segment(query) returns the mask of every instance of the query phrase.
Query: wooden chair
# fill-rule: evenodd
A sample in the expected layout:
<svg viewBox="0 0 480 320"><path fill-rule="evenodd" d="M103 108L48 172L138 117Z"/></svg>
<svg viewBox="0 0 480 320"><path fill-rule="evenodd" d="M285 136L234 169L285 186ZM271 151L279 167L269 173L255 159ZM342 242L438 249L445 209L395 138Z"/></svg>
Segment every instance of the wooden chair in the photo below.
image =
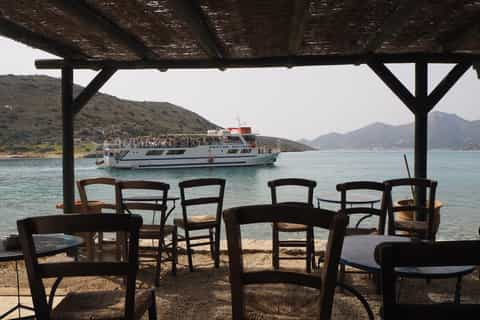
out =
<svg viewBox="0 0 480 320"><path fill-rule="evenodd" d="M186 242L189 266L190 271L193 271L192 248L196 246L210 245L211 254L214 261L215 268L219 268L220 256L220 238L221 216L223 205L225 186L226 181L222 179L208 178L210 179L198 179L179 182L181 198L182 213L183 217L174 220L174 224L184 230L184 239ZM207 196L187 197L186 193L187 190L202 187L218 187L218 192L213 196L205 197ZM214 215L189 215L187 208L191 208L192 206L209 205L216 205L216 211ZM192 231L204 230L206 229L209 231L208 235L201 235L193 236L189 233ZM208 239L208 242L196 242L192 243L192 240L201 240Z"/></svg>
<svg viewBox="0 0 480 320"><path fill-rule="evenodd" d="M381 235L385 234L385 230L387 218L388 197L390 194L390 186L383 183L371 181L355 181L338 184L336 188L341 194L341 208L339 212L346 215L350 220L352 216L360 216L354 227L347 227L346 231L346 235L350 236L355 235L361 235L376 234ZM347 207L349 191L372 192L377 193L381 199L380 209L370 206L363 206ZM376 227L361 227L362 222L373 217L377 217L377 222ZM340 265L339 281L343 283L346 271L345 270L345 265ZM362 271L348 271L352 273L365 273Z"/></svg>
<svg viewBox="0 0 480 320"><path fill-rule="evenodd" d="M313 227L295 223L273 223L272 228L272 264L275 269L279 269L280 259L306 259L306 271L311 273L311 267L315 262L315 257L314 238ZM270 187L272 204L287 204L302 207L313 207L313 195L316 182L311 180L301 179L278 179L267 182L269 187ZM279 202L277 198L277 189L280 187L303 187L307 188L307 197L306 202ZM303 257L284 257L280 256L280 247L304 247L306 251L306 255ZM290 233L293 232L305 232L306 235L305 240L280 240L280 232Z"/></svg>
<svg viewBox="0 0 480 320"><path fill-rule="evenodd" d="M155 291L151 289L136 289L135 287L138 264L138 236L142 218L137 215L96 214L88 217L77 214L69 215L55 215L23 219L17 222L21 245L24 256L36 318L41 320L56 319L78 320L99 319L140 319L148 309L149 319L156 319ZM115 262L76 262L40 263L36 257L32 234L75 233L78 232L123 232L128 234L129 254L127 260ZM45 289L43 282L43 278L81 277L86 276L111 276L126 277L126 290L99 291L89 292L70 292L53 310L47 301Z"/></svg>
<svg viewBox="0 0 480 320"><path fill-rule="evenodd" d="M176 275L177 251L177 228L173 225L167 225L167 201L169 185L161 182L133 180L131 181L117 181L116 186L116 200L118 213L123 214L123 213L142 212L148 211L153 214L160 211L160 219L159 224L142 224L139 234L140 240L151 240L151 245L147 247L146 243L150 243L150 241L146 241L140 245L139 252L139 256L147 258L146 261L155 261L156 265L154 277L155 286L159 285L161 266L163 262L170 261L172 264L172 273ZM159 197L163 200L159 202L125 201L125 193L131 191L141 191L146 195L151 196L160 193ZM171 241L168 243L164 240L171 235ZM125 255L124 249L123 254Z"/></svg>
<svg viewBox="0 0 480 320"><path fill-rule="evenodd" d="M388 228L388 233L393 235L413 236L422 239L434 241L435 237L434 223L435 221L435 199L437 183L436 181L426 179L410 178L403 179L398 179L388 180L384 182L389 188L389 194L388 213L389 217ZM401 187L422 188L429 189L428 198L425 204L417 204L401 206L393 206L393 200L392 193L395 187ZM409 211L425 213L426 217L426 221L419 221L415 220L415 213L412 221L399 221L396 216L403 211Z"/></svg>
<svg viewBox="0 0 480 320"><path fill-rule="evenodd" d="M346 234L349 235L359 235L376 234L383 235L385 232L387 217L388 197L390 194L391 187L383 183L371 181L355 181L353 182L348 182L336 185L336 189L341 193L341 210L349 219L353 216L360 216L354 227L347 227ZM371 206L361 206L357 205L354 207L347 207L348 199L348 195L349 191L373 192L377 193L382 200L381 201L380 208L376 208ZM361 223L373 217L376 217L378 221L375 227L360 227Z"/></svg>
<svg viewBox="0 0 480 320"><path fill-rule="evenodd" d="M457 241L427 242L383 243L376 247L375 254L375 258L377 262L381 267L381 277L383 301L383 319L387 320L406 319L417 320L433 319L437 320L464 319L478 319L480 312L480 304L458 304L452 303L430 304L400 304L397 300L397 276L395 272L395 267L417 267L448 266L476 265L480 264L480 240L472 240L470 241Z"/></svg>
<svg viewBox="0 0 480 320"><path fill-rule="evenodd" d="M82 179L77 181L77 186L82 206L82 210L85 214L89 212L89 201L97 201L98 199L93 200L88 197L87 187L92 185L99 186L105 186L111 188L113 198L115 195L115 179L107 177L99 177L97 178L92 178ZM105 209L109 212L113 213L116 209L116 204L106 202L102 198L100 208L103 214ZM103 254L104 235L101 231L98 235L98 251ZM93 243L94 240L94 236L92 233L89 237ZM93 251L97 249L93 246Z"/></svg>
<svg viewBox="0 0 480 320"><path fill-rule="evenodd" d="M251 284L288 283L313 288L320 290L320 319L330 319L337 278L337 270L342 248L347 219L344 215L340 215L328 210L315 208L284 205L256 205L229 209L224 211L224 217L226 228L228 246L233 319L244 319L245 314L244 297L244 287ZM241 226L256 223L297 223L313 227L318 227L329 230L324 266L321 271L320 277L317 275L274 270L256 271L244 271L243 265L242 248Z"/></svg>

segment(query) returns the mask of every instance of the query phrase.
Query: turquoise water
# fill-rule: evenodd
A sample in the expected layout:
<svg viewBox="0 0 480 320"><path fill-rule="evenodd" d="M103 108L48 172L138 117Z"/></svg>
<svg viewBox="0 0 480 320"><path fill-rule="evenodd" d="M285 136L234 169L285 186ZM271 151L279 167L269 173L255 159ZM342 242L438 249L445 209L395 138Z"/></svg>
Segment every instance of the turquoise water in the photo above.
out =
<svg viewBox="0 0 480 320"><path fill-rule="evenodd" d="M335 187L337 183L353 180L382 180L406 176L403 160L403 152L397 151L316 151L300 153L283 153L275 166L267 167L154 170L140 170L112 171L95 169L94 159L80 159L76 161L76 179L100 176L110 176L120 179L145 179L162 181L171 184L170 195L178 195L178 182L185 179L204 177L221 177L227 180L224 208L241 205L267 203L271 200L266 181L284 177L299 177L317 180L316 196L336 197ZM437 198L446 205L441 209L441 224L438 237L442 239L466 239L477 238L477 231L480 224L480 152L432 151L429 155L429 176L439 182ZM20 218L39 215L61 213L54 206L62 200L61 159L23 160L0 160L0 235L16 231L15 221ZM245 229L246 237L264 239L270 238L271 229L267 226ZM99 199L113 199L113 194L99 189L94 195ZM397 196L407 197L409 190L405 190ZM412 153L407 153L410 163L414 163ZM178 208L174 212L175 217L182 215ZM296 198L300 195L296 192L292 192L291 197Z"/></svg>

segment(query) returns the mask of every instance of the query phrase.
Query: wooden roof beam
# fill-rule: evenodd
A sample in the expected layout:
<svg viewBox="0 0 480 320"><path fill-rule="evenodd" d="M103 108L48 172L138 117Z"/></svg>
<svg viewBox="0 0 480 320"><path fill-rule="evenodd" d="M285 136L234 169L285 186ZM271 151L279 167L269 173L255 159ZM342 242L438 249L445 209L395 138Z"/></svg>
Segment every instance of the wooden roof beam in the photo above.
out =
<svg viewBox="0 0 480 320"><path fill-rule="evenodd" d="M372 62L367 65L377 74L377 75L392 91L413 113L415 113L416 107L416 99L413 95L389 69L383 63L377 62Z"/></svg>
<svg viewBox="0 0 480 320"><path fill-rule="evenodd" d="M290 32L288 42L288 51L289 55L294 56L299 50L303 40L305 30L309 16L310 0L294 0L294 11L292 16Z"/></svg>
<svg viewBox="0 0 480 320"><path fill-rule="evenodd" d="M74 116L81 111L81 110L109 79L113 76L117 69L108 68L104 68L101 72L97 74L95 78L89 83L87 87L84 88L82 92L79 93L77 97L73 100L72 105Z"/></svg>
<svg viewBox="0 0 480 320"><path fill-rule="evenodd" d="M82 19L87 23L95 26L104 31L115 41L120 43L132 51L141 59L154 59L158 58L157 54L145 45L140 39L123 29L118 25L106 17L97 10L86 3L82 0L73 1L55 0L51 0L60 8L61 8L66 12Z"/></svg>
<svg viewBox="0 0 480 320"><path fill-rule="evenodd" d="M79 59L84 58L88 58L80 49L70 45L62 43L31 31L4 18L0 17L0 34L4 36L21 42L27 45L64 58L74 58Z"/></svg>
<svg viewBox="0 0 480 320"><path fill-rule="evenodd" d="M429 63L458 63L465 62L474 63L480 61L480 54L464 54L460 53L444 54L403 53L401 54L372 54L338 55L305 56L283 57L248 58L234 59L220 59L216 60L208 59L147 60L127 61L95 60L74 60L50 59L38 60L34 63L38 69L60 69L68 66L78 69L84 69L97 70L107 67L118 69L159 69L163 70L170 69L209 69L279 67L306 66L349 65L356 65L368 63L373 61L385 63L413 63L417 61L425 61Z"/></svg>
<svg viewBox="0 0 480 320"><path fill-rule="evenodd" d="M215 34L210 28L203 12L197 1L185 0L170 1L175 13L181 20L186 22L190 31L200 46L210 58L222 59L226 58L226 54Z"/></svg>
<svg viewBox="0 0 480 320"><path fill-rule="evenodd" d="M366 52L374 52L388 39L392 37L392 34L398 33L402 29L409 17L425 0L417 1L419 0L409 0L399 2L399 5L396 9L378 29L373 33L369 37L363 46L361 51Z"/></svg>
<svg viewBox="0 0 480 320"><path fill-rule="evenodd" d="M451 70L449 72L429 95L428 98L429 105L428 106L428 111L432 110L435 106L445 95L465 73L472 65L467 62L459 63Z"/></svg>

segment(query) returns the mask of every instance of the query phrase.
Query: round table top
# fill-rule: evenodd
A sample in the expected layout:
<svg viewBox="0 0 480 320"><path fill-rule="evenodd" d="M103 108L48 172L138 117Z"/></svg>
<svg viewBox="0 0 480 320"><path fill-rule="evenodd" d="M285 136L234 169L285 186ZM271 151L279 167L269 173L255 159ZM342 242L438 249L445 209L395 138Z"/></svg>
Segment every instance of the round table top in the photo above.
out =
<svg viewBox="0 0 480 320"><path fill-rule="evenodd" d="M343 264L369 272L380 272L380 267L375 260L374 253L376 246L383 242L409 242L413 241L409 237L373 235L359 235L355 236L346 236L344 242L340 262ZM400 267L396 268L396 272L400 275L405 277L434 278L446 278L464 275L472 272L477 268L474 266L441 266L437 267Z"/></svg>
<svg viewBox="0 0 480 320"><path fill-rule="evenodd" d="M74 248L80 246L83 242L82 238L76 236L61 234L54 234L50 235L33 235L33 237L38 258L39 257L53 255L67 251L69 249ZM21 250L5 250L3 239L0 243L0 262L19 260L23 259L23 254Z"/></svg>
<svg viewBox="0 0 480 320"><path fill-rule="evenodd" d="M127 201L161 201L163 200L163 196L159 195L155 196L135 196L125 197L124 200ZM178 197L169 197L168 196L167 201L175 201L181 199Z"/></svg>
<svg viewBox="0 0 480 320"><path fill-rule="evenodd" d="M375 196L364 194L348 193L346 204L355 205L365 204L372 205L381 201L382 200ZM337 193L333 193L327 194L321 196L317 196L317 201L340 204L341 202L341 195L338 191Z"/></svg>

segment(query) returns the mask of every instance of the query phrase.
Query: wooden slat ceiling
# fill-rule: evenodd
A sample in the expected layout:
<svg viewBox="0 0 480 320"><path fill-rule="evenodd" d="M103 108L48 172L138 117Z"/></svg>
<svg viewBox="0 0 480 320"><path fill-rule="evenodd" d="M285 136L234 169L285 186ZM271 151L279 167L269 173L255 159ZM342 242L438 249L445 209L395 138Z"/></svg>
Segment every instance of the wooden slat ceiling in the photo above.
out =
<svg viewBox="0 0 480 320"><path fill-rule="evenodd" d="M0 0L0 34L34 47L53 53L63 58L122 62L135 61L200 61L294 57L346 56L364 54L382 55L397 54L446 54L480 55L480 0L399 0L395 1L379 0L159 0Z"/></svg>

